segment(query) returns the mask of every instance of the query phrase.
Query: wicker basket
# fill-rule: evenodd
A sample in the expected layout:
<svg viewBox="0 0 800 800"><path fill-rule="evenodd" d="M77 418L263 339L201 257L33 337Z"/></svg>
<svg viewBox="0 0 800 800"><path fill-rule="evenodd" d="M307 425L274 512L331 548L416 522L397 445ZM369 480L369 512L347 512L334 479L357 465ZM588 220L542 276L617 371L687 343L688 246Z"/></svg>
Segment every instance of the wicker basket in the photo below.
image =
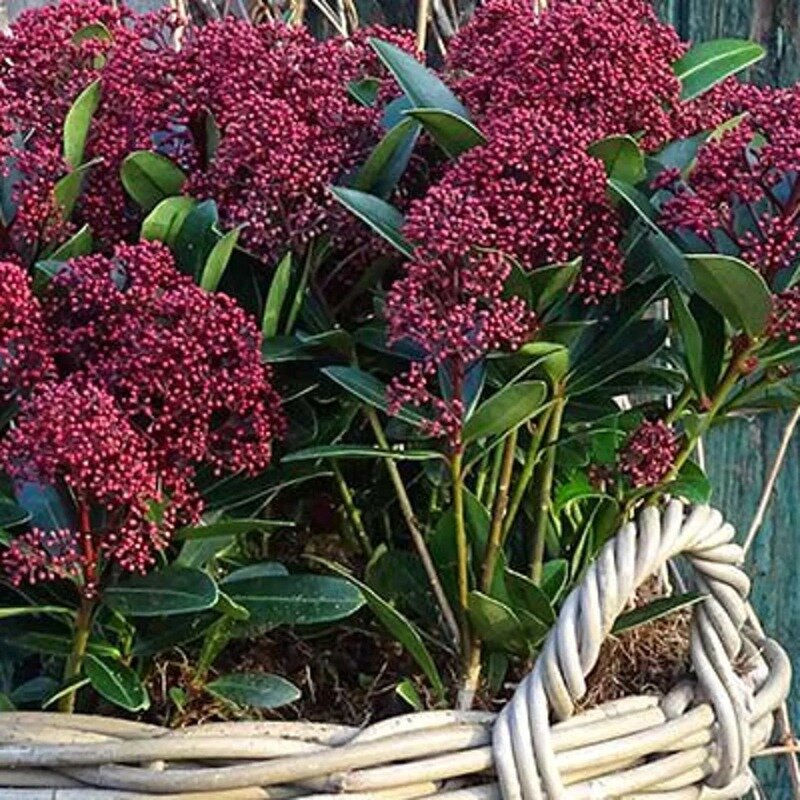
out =
<svg viewBox="0 0 800 800"><path fill-rule="evenodd" d="M790 664L780 645L765 637L748 604L749 580L741 570L742 549L733 543L734 530L717 511L701 506L688 513L675 501L662 513L649 508L611 540L565 603L532 671L500 716L477 712L436 711L392 719L362 730L309 723L221 722L178 732L109 718L32 713L0 714L0 799L5 800L179 800L260 800L268 798L419 798L436 796L450 800L602 800L719 800L742 797L750 786L749 758L767 745L772 733L775 713L788 695ZM685 556L687 578L706 598L694 607L690 639L694 677L663 696L633 696L573 716L574 705L585 692L585 677L594 666L602 642L639 585L678 555Z"/></svg>

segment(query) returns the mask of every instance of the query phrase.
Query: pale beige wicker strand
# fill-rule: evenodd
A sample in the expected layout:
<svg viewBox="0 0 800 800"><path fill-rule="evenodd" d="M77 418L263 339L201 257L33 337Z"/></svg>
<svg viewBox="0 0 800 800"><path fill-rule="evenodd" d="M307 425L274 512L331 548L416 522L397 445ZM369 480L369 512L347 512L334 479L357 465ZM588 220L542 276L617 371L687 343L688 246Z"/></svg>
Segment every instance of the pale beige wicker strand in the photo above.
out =
<svg viewBox="0 0 800 800"><path fill-rule="evenodd" d="M749 582L739 568L742 552L733 542L734 531L716 511L700 506L686 516L684 506L674 501L662 514L650 508L606 545L580 585L565 602L533 670L499 717L483 712L434 711L387 720L360 731L342 726L275 722L216 723L177 732L115 719L22 712L0 714L0 800L324 800L343 796L357 800L407 800L431 797L456 800L733 800L748 791L750 754L765 748L772 733L774 712L787 696L791 674L788 659L778 644L765 637L747 602ZM681 553L694 570L693 584L708 597L693 612L691 651L696 676L663 697L633 696L572 716L603 641L640 584Z"/></svg>

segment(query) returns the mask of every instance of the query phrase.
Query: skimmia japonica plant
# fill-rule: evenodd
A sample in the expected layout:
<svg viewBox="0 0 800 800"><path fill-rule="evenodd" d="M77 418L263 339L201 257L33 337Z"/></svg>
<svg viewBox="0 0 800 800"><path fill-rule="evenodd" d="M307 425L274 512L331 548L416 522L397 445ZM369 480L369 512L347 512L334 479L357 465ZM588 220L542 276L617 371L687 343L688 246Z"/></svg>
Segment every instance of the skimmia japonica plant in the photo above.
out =
<svg viewBox="0 0 800 800"><path fill-rule="evenodd" d="M705 502L712 489L693 455L704 433L737 414L795 407L800 321L800 141L798 89L756 89L736 77L763 55L757 45L727 39L690 48L641 0L556 0L542 13L512 0L489 0L449 43L444 61L429 69L404 30L366 29L318 41L302 27L224 19L196 28L169 13L141 16L88 0L25 13L0 45L2 200L0 224L0 524L3 529L0 637L21 652L37 651L42 675L14 689L9 677L4 702L73 703L83 685L131 711L144 709L152 657L178 644L195 653L190 686L171 687L176 705L197 690L243 705L271 707L296 699L297 689L275 674L210 676L227 643L276 625L329 626L366 606L414 660L432 703L496 694L510 665L533 658L565 595L607 539L641 506L671 496ZM272 540L314 536L319 496L332 498L325 533L338 535L343 564L311 554L287 565L272 558ZM687 594L659 602L619 624L622 628L697 601ZM401 688L407 701L421 702L410 681Z"/></svg>

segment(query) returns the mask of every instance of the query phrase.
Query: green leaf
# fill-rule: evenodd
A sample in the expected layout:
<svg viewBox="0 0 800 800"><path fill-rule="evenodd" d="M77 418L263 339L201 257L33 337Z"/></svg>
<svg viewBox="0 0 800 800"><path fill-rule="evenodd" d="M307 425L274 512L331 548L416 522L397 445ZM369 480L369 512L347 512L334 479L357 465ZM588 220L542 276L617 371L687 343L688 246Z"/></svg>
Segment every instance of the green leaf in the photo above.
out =
<svg viewBox="0 0 800 800"><path fill-rule="evenodd" d="M72 39L73 44L77 44L94 39L109 42L114 42L113 36L109 29L101 22L95 22L86 25L80 28L73 34Z"/></svg>
<svg viewBox="0 0 800 800"><path fill-rule="evenodd" d="M528 636L518 615L507 605L478 591L473 591L469 593L468 608L470 621L478 635L490 648L527 657L531 648Z"/></svg>
<svg viewBox="0 0 800 800"><path fill-rule="evenodd" d="M174 534L173 539L178 541L185 540L199 540L219 537L243 535L252 531L262 531L277 528L295 527L292 521L256 519L224 519L217 522L201 525L183 527Z"/></svg>
<svg viewBox="0 0 800 800"><path fill-rule="evenodd" d="M415 107L427 109L439 109L450 112L465 119L470 119L466 109L447 86L432 72L408 53L394 45L376 38L370 38L370 43L387 69L391 72L398 84Z"/></svg>
<svg viewBox="0 0 800 800"><path fill-rule="evenodd" d="M466 421L463 431L463 440L467 442L491 436L504 434L525 422L541 410L547 395L547 387L543 381L530 381L508 385L478 407L472 416Z"/></svg>
<svg viewBox="0 0 800 800"><path fill-rule="evenodd" d="M198 204L194 198L183 196L167 197L159 203L144 220L141 229L141 238L150 241L161 241L173 248L178 235L184 223L191 212Z"/></svg>
<svg viewBox="0 0 800 800"><path fill-rule="evenodd" d="M235 673L224 675L205 686L206 690L217 698L245 707L265 709L273 709L282 707L298 700L301 696L300 690L290 682L276 675L265 673Z"/></svg>
<svg viewBox="0 0 800 800"><path fill-rule="evenodd" d="M58 489L50 486L45 486L30 482L25 482L16 487L16 499L18 503L28 514L28 521L31 526L44 530L52 530L75 529L75 522L73 509Z"/></svg>
<svg viewBox="0 0 800 800"><path fill-rule="evenodd" d="M58 606L30 606L17 608L9 607L0 607L0 620L14 617L27 616L34 616L46 614L73 615L75 612L71 609Z"/></svg>
<svg viewBox="0 0 800 800"><path fill-rule="evenodd" d="M568 393L573 396L584 394L608 383L622 373L648 362L661 350L667 339L668 329L665 324L652 320L643 320L631 323L626 329L626 335L621 340L617 338L599 347L591 353L590 357L576 365L568 380Z"/></svg>
<svg viewBox="0 0 800 800"><path fill-rule="evenodd" d="M386 450L376 447L352 445L329 445L309 448L289 454L282 459L282 463L289 463L327 458L366 459L373 458L404 461L425 461L445 458L442 453L432 450Z"/></svg>
<svg viewBox="0 0 800 800"><path fill-rule="evenodd" d="M150 704L150 700L146 689L134 671L120 662L91 655L87 655L84 665L84 671L95 691L110 702L132 712L147 710Z"/></svg>
<svg viewBox="0 0 800 800"><path fill-rule="evenodd" d="M672 597L662 598L620 616L612 629L612 633L616 635L665 617L675 612L692 606L704 599L704 595L697 593L688 593Z"/></svg>
<svg viewBox="0 0 800 800"><path fill-rule="evenodd" d="M348 94L361 105L368 108L373 107L376 103L381 85L381 81L373 77L367 77L359 81L348 83Z"/></svg>
<svg viewBox="0 0 800 800"><path fill-rule="evenodd" d="M352 188L385 199L389 197L402 176L409 162L420 131L420 125L411 119L403 119L385 134L356 175Z"/></svg>
<svg viewBox="0 0 800 800"><path fill-rule="evenodd" d="M103 601L111 608L124 616L145 617L192 613L213 607L218 601L218 588L213 579L201 570L173 566L142 576L133 576L106 589L103 595Z"/></svg>
<svg viewBox="0 0 800 800"><path fill-rule="evenodd" d="M69 239L57 248L49 255L48 260L55 261L66 261L73 258L90 254L93 247L93 239L91 230L88 225L84 225Z"/></svg>
<svg viewBox="0 0 800 800"><path fill-rule="evenodd" d="M764 332L772 310L772 299L768 286L760 274L744 262L734 257L719 255L696 254L685 256L694 279L697 293L725 317L737 331L744 331L752 336L757 336Z"/></svg>
<svg viewBox="0 0 800 800"><path fill-rule="evenodd" d="M700 466L689 460L681 469L677 479L669 485L668 490L670 494L683 498L694 504L708 504L712 494L712 484Z"/></svg>
<svg viewBox="0 0 800 800"><path fill-rule="evenodd" d="M292 252L287 252L276 268L269 290L265 306L262 323L262 334L265 338L274 337L278 330L282 311L291 280L292 270Z"/></svg>
<svg viewBox="0 0 800 800"><path fill-rule="evenodd" d="M635 139L628 135L618 135L605 138L594 143L588 147L589 154L601 160L605 165L607 176L631 185L639 183L645 176L645 162L644 155Z"/></svg>
<svg viewBox="0 0 800 800"><path fill-rule="evenodd" d="M63 141L64 159L70 168L74 169L80 166L83 161L85 147L93 117L99 105L101 94L101 83L99 79L91 83L79 94L69 110L65 118L63 134Z"/></svg>
<svg viewBox="0 0 800 800"><path fill-rule="evenodd" d="M559 599L567 584L569 576L569 563L563 559L554 559L544 564L542 574L541 583L541 588L553 604Z"/></svg>
<svg viewBox="0 0 800 800"><path fill-rule="evenodd" d="M218 220L218 212L216 202L212 200L206 200L196 204L187 215L175 237L174 249L182 271L191 276L198 282L207 259L220 238L216 228Z"/></svg>
<svg viewBox="0 0 800 800"><path fill-rule="evenodd" d="M364 605L364 597L352 584L339 578L309 574L295 574L249 578L226 584L226 593L237 603L243 606L250 612L252 621L270 625L312 625L334 622L350 616Z"/></svg>
<svg viewBox="0 0 800 800"><path fill-rule="evenodd" d="M278 562L262 562L243 567L233 572L222 580L221 585L226 586L233 583L253 578L281 576L287 576L289 573L285 566Z"/></svg>
<svg viewBox="0 0 800 800"><path fill-rule="evenodd" d="M371 406L388 413L386 396L387 390L386 386L370 374L354 367L343 367L335 366L321 369L325 375L359 399ZM416 409L409 407L402 407L394 417L407 423L418 427L429 421L428 417Z"/></svg>
<svg viewBox="0 0 800 800"><path fill-rule="evenodd" d="M529 280L531 288L532 303L535 310L540 313L544 311L557 300L567 295L570 288L579 273L583 258L577 258L570 262L552 265L536 269L530 273Z"/></svg>
<svg viewBox="0 0 800 800"><path fill-rule="evenodd" d="M687 101L694 99L732 75L756 63L765 57L766 53L762 46L750 41L734 39L720 39L700 43L696 45L673 65L674 72L681 82L682 86L681 99Z"/></svg>
<svg viewBox="0 0 800 800"><path fill-rule="evenodd" d="M439 699L444 697L444 685L435 663L415 626L401 613L377 594L373 589L355 578L336 564L318 559L322 563L354 586L365 599L368 606L380 622L399 643L403 646L426 675Z"/></svg>
<svg viewBox="0 0 800 800"><path fill-rule="evenodd" d="M367 193L342 187L330 187L330 191L337 201L390 243L402 254L407 257L411 257L413 248L403 235L402 230L404 223L404 217L396 208L384 200Z"/></svg>
<svg viewBox="0 0 800 800"><path fill-rule="evenodd" d="M78 199L83 189L84 181L92 167L100 163L102 159L95 159L79 166L57 181L53 188L53 195L55 204L64 220L70 220Z"/></svg>
<svg viewBox="0 0 800 800"><path fill-rule="evenodd" d="M706 386L703 358L703 340L699 326L692 314L680 290L675 286L669 286L668 291L671 314L674 320L680 336L688 375L695 390L701 397L706 395L711 387Z"/></svg>
<svg viewBox="0 0 800 800"><path fill-rule="evenodd" d="M250 617L249 611L244 607L234 601L224 592L220 591L218 601L214 608L214 610L233 621L247 621Z"/></svg>
<svg viewBox="0 0 800 800"><path fill-rule="evenodd" d="M410 679L406 678L401 681L395 688L395 692L409 707L418 712L424 711L424 704L414 684Z"/></svg>
<svg viewBox="0 0 800 800"><path fill-rule="evenodd" d="M464 116L450 111L434 108L412 108L404 113L420 123L433 138L449 158L456 158L468 150L486 143L486 138L478 128Z"/></svg>
<svg viewBox="0 0 800 800"><path fill-rule="evenodd" d="M553 624L556 619L555 611L547 594L529 578L513 570L507 569L504 576L505 584L513 607L518 611L522 608L547 625Z"/></svg>
<svg viewBox="0 0 800 800"><path fill-rule="evenodd" d="M0 528L7 528L22 525L30 519L30 513L20 505L9 498L0 496Z"/></svg>
<svg viewBox="0 0 800 800"><path fill-rule="evenodd" d="M149 212L164 199L179 194L186 180L186 175L173 161L158 153L143 150L132 153L125 158L121 167L121 179L124 187L128 193L144 210Z"/></svg>
<svg viewBox="0 0 800 800"><path fill-rule="evenodd" d="M218 240L207 257L202 273L200 281L201 288L209 292L216 291L227 267L233 251L237 244L241 229L235 229L228 232Z"/></svg>

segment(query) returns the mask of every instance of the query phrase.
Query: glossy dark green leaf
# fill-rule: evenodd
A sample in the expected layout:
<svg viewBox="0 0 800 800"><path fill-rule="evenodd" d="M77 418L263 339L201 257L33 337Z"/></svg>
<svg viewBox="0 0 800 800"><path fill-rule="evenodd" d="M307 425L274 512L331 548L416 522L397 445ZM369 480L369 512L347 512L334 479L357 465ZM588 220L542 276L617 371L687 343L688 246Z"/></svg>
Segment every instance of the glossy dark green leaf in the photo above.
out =
<svg viewBox="0 0 800 800"><path fill-rule="evenodd" d="M381 623L389 632L408 652L426 675L438 697L444 698L444 685L435 663L415 626L393 606L377 594L372 588L358 580L337 565L324 561L325 565L351 583L361 593L370 609Z"/></svg>
<svg viewBox="0 0 800 800"><path fill-rule="evenodd" d="M465 119L470 119L466 109L442 80L418 61L410 54L394 45L376 38L371 38L370 43L383 63L392 74L400 87L416 108L445 110Z"/></svg>
<svg viewBox="0 0 800 800"><path fill-rule="evenodd" d="M443 454L434 450L386 450L376 447L352 445L330 445L309 448L289 454L282 459L282 463L289 463L327 458L362 459L382 459L402 461L426 461L444 458Z"/></svg>
<svg viewBox="0 0 800 800"><path fill-rule="evenodd" d="M129 711L133 712L146 710L150 704L149 696L145 687L135 672L130 668L118 661L98 657L90 654L86 658L84 665L84 671L95 691L108 701Z"/></svg>
<svg viewBox="0 0 800 800"><path fill-rule="evenodd" d="M55 249L49 256L49 260L58 261L66 261L72 258L88 255L92 252L93 244L93 239L91 230L88 225L84 225L72 236L65 242Z"/></svg>
<svg viewBox="0 0 800 800"><path fill-rule="evenodd" d="M537 312L541 313L556 301L565 297L580 271L582 259L578 258L570 262L543 267L533 270L528 278L531 289L532 301L534 307Z"/></svg>
<svg viewBox="0 0 800 800"><path fill-rule="evenodd" d="M173 537L176 541L187 540L196 540L226 536L233 536L242 535L252 531L263 531L278 528L294 527L294 523L290 521L280 520L254 519L223 519L213 523L183 527L176 532Z"/></svg>
<svg viewBox="0 0 800 800"><path fill-rule="evenodd" d="M207 291L214 292L218 288L239 238L240 230L234 229L223 235L212 248L205 262L200 279L200 287Z"/></svg>
<svg viewBox="0 0 800 800"><path fill-rule="evenodd" d="M181 567L168 567L142 576L132 576L106 589L103 594L104 603L124 616L145 617L193 613L213 607L218 599L218 588L213 579L206 573L201 570Z"/></svg>
<svg viewBox="0 0 800 800"><path fill-rule="evenodd" d="M254 578L281 576L287 576L289 573L285 566L278 562L261 562L237 569L221 581L221 585L226 586L237 582Z"/></svg>
<svg viewBox="0 0 800 800"><path fill-rule="evenodd" d="M362 401L385 412L388 410L387 403L387 387L371 374L353 367L343 367L335 366L322 369L325 375ZM394 416L407 423L418 427L429 420L423 413L413 408L404 407Z"/></svg>
<svg viewBox="0 0 800 800"><path fill-rule="evenodd" d="M704 595L696 593L688 593L672 597L662 598L620 616L613 627L613 633L617 635L665 617L680 610L689 608L704 599Z"/></svg>
<svg viewBox="0 0 800 800"><path fill-rule="evenodd" d="M30 513L23 507L9 498L0 496L0 528L9 528L24 524L30 519Z"/></svg>
<svg viewBox="0 0 800 800"><path fill-rule="evenodd" d="M648 362L659 352L666 342L668 331L667 325L651 320L644 320L633 323L626 328L626 335L623 340L616 339L605 346L599 347L591 356L580 363L574 368L568 381L568 392L572 397L586 393L606 384L622 373Z"/></svg>
<svg viewBox="0 0 800 800"><path fill-rule="evenodd" d="M469 596L469 620L478 635L489 648L524 656L529 654L531 647L528 635L519 616L508 605L477 591L472 591Z"/></svg>
<svg viewBox="0 0 800 800"><path fill-rule="evenodd" d="M292 253L288 251L276 267L268 293L262 320L262 333L265 339L275 336L279 329L281 315L286 299L292 276Z"/></svg>
<svg viewBox="0 0 800 800"><path fill-rule="evenodd" d="M232 673L220 677L205 686L206 690L217 698L245 707L265 709L273 709L282 707L298 700L301 696L299 689L284 678L268 673Z"/></svg>
<svg viewBox="0 0 800 800"><path fill-rule="evenodd" d="M569 563L563 559L555 559L544 563L540 585L541 588L553 604L558 600L566 587L569 577Z"/></svg>
<svg viewBox="0 0 800 800"><path fill-rule="evenodd" d="M94 159L74 169L56 182L53 188L53 196L55 204L64 220L69 220L72 216L76 204L83 189L85 179L92 168L100 163L102 159Z"/></svg>
<svg viewBox="0 0 800 800"><path fill-rule="evenodd" d="M404 222L404 217L396 208L380 198L357 190L343 187L330 187L330 191L336 200L390 243L402 254L407 257L411 257L413 249L402 233Z"/></svg>
<svg viewBox="0 0 800 800"><path fill-rule="evenodd" d="M155 618L137 618L136 633L132 650L132 654L136 656L149 656L196 641L205 634L209 627L219 619L218 612L212 610L196 614L189 614L178 616L167 616Z"/></svg>
<svg viewBox="0 0 800 800"><path fill-rule="evenodd" d="M695 254L686 257L694 278L697 293L727 319L735 330L745 332L752 336L760 335L764 331L772 310L772 298L768 287L762 276L746 263L734 257L719 255Z"/></svg>
<svg viewBox="0 0 800 800"><path fill-rule="evenodd" d="M420 125L412 119L404 119L386 133L357 173L352 188L385 199L389 197L404 173L409 162L420 133Z"/></svg>
<svg viewBox="0 0 800 800"><path fill-rule="evenodd" d="M101 96L101 83L99 78L87 86L77 97L70 108L65 118L63 134L63 145L64 159L70 168L75 169L82 164L87 140L93 117L99 105Z"/></svg>
<svg viewBox="0 0 800 800"><path fill-rule="evenodd" d="M179 265L183 271L199 282L205 263L219 240L219 235L217 231L218 215L217 205L214 200L205 200L195 205L186 216L175 237L174 249Z"/></svg>
<svg viewBox="0 0 800 800"><path fill-rule="evenodd" d="M365 107L369 108L374 106L377 100L381 84L379 79L371 77L367 77L359 81L348 83L348 93L352 98Z"/></svg>
<svg viewBox="0 0 800 800"><path fill-rule="evenodd" d="M507 569L504 576L505 583L512 606L517 612L521 609L526 611L547 625L553 624L556 619L555 611L547 594L529 578L513 570Z"/></svg>
<svg viewBox="0 0 800 800"><path fill-rule="evenodd" d="M149 151L137 151L127 156L121 164L121 178L124 188L143 210L149 212L164 199L179 194L186 180L186 175L174 162L161 154Z"/></svg>
<svg viewBox="0 0 800 800"><path fill-rule="evenodd" d="M462 115L446 110L435 108L412 108L405 113L421 124L437 143L449 158L456 158L468 150L486 143L486 138L476 126Z"/></svg>
<svg viewBox="0 0 800 800"><path fill-rule="evenodd" d="M695 504L707 504L711 498L712 492L712 486L710 481L699 465L692 461L688 461L681 469L677 479L670 484L668 489L669 493Z"/></svg>
<svg viewBox="0 0 800 800"><path fill-rule="evenodd" d="M547 396L547 385L541 381L528 381L506 386L478 407L472 416L466 421L463 431L463 438L465 442L497 435L502 435L525 422L541 411Z"/></svg>
<svg viewBox="0 0 800 800"><path fill-rule="evenodd" d="M14 617L46 615L54 614L63 615L74 615L74 610L58 606L28 606L24 607L0 607L0 620Z"/></svg>
<svg viewBox="0 0 800 800"><path fill-rule="evenodd" d="M686 101L696 98L734 74L756 63L765 57L767 51L760 45L750 41L734 39L721 39L698 43L674 64L674 71L682 85L681 100Z"/></svg>
<svg viewBox="0 0 800 800"><path fill-rule="evenodd" d="M704 362L703 340L699 325L693 316L680 290L673 286L668 289L671 316L678 330L682 346L687 372L693 387L700 396L707 396L710 387L706 386Z"/></svg>
<svg viewBox="0 0 800 800"><path fill-rule="evenodd" d="M78 29L72 36L72 43L77 44L94 39L107 42L113 42L114 38L110 30L101 22L93 22Z"/></svg>
<svg viewBox="0 0 800 800"><path fill-rule="evenodd" d="M195 199L185 196L176 196L167 198L158 203L143 221L141 229L141 238L150 241L162 241L170 247L174 247L178 235L185 221L189 215L198 204Z"/></svg>
<svg viewBox="0 0 800 800"><path fill-rule="evenodd" d="M588 150L591 155L601 160L605 167L607 176L632 185L639 183L645 176L645 164L644 155L635 139L628 135L617 135L602 139L589 146Z"/></svg>
<svg viewBox="0 0 800 800"><path fill-rule="evenodd" d="M343 619L355 613L364 603L364 598L360 591L348 581L340 578L310 574L267 576L245 579L226 585L226 593L236 602L248 609L254 622L271 625L308 625L328 623Z"/></svg>
<svg viewBox="0 0 800 800"><path fill-rule="evenodd" d="M25 482L16 487L15 492L17 504L27 512L30 526L45 530L54 530L75 529L74 509L64 496L54 487L37 484L30 482Z"/></svg>

